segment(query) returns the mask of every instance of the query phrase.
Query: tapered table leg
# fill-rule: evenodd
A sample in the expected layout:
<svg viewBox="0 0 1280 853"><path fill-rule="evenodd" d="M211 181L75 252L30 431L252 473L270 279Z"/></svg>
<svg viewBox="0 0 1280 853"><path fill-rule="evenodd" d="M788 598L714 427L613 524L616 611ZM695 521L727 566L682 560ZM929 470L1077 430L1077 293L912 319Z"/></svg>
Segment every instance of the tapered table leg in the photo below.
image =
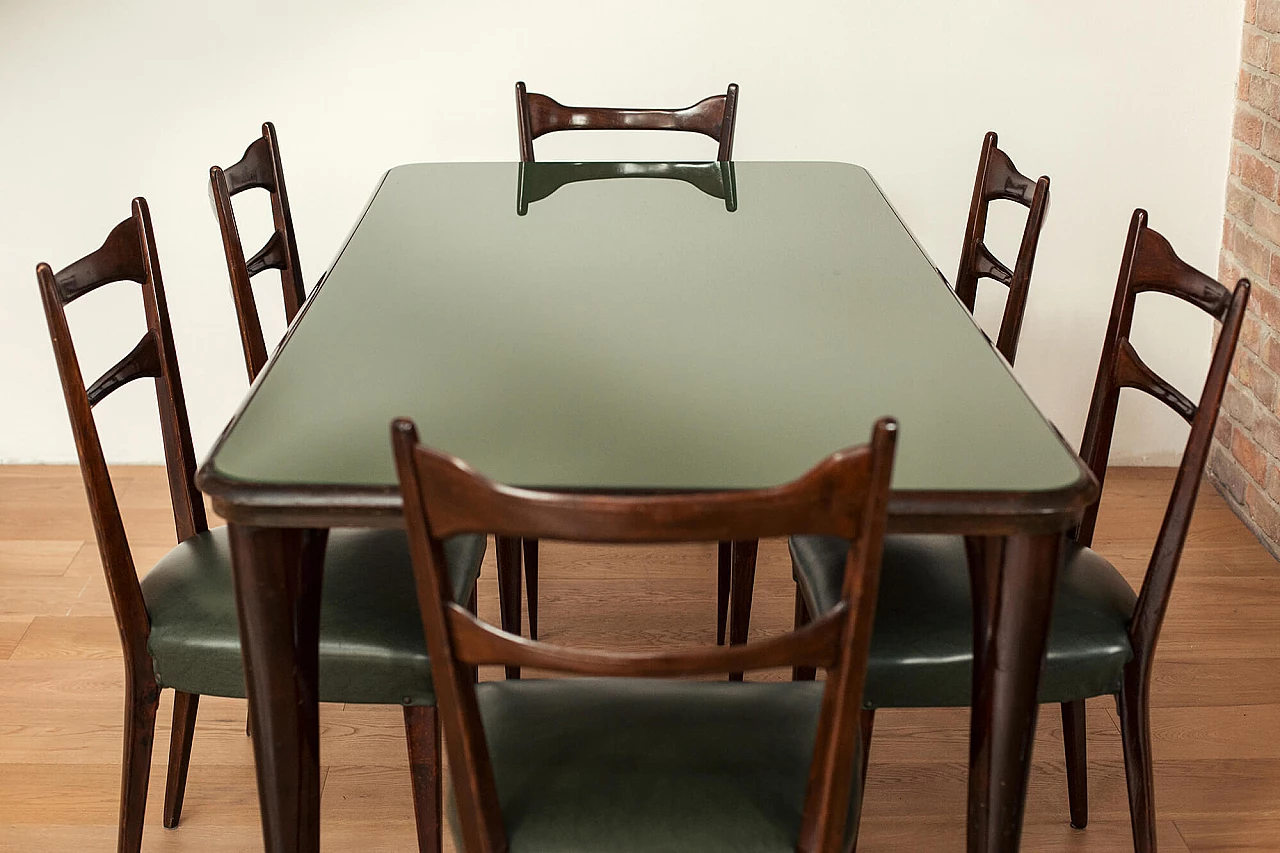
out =
<svg viewBox="0 0 1280 853"><path fill-rule="evenodd" d="M967 538L974 606L974 684L971 714L968 817L968 853L1012 853L1018 851L1038 706L1037 691L1043 664L1062 540L1062 534Z"/></svg>
<svg viewBox="0 0 1280 853"><path fill-rule="evenodd" d="M320 599L327 530L269 529L231 524L229 528L235 591L250 712L265 849L269 853L319 850L319 819L320 789L318 705L318 646Z"/></svg>
<svg viewBox="0 0 1280 853"><path fill-rule="evenodd" d="M521 609L522 605L521 586L522 548L521 538L500 536L495 538L496 557L501 626L503 631L521 636ZM507 666L505 670L507 679L520 679L520 667Z"/></svg>
<svg viewBox="0 0 1280 853"><path fill-rule="evenodd" d="M745 540L732 542L731 555L730 608L728 632L730 645L740 645L747 643L753 595L758 547L758 542L753 540ZM737 672L728 674L731 681L743 681L743 673Z"/></svg>

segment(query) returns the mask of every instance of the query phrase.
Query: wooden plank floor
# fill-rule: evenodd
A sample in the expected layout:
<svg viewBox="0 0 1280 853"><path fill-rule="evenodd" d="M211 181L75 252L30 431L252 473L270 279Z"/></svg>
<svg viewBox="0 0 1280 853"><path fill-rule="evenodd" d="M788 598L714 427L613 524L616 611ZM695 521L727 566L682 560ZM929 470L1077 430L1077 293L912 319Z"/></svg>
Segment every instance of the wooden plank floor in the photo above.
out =
<svg viewBox="0 0 1280 853"><path fill-rule="evenodd" d="M59 467L0 467L0 851L113 850L123 721L120 648L76 469ZM1200 500L1156 666L1153 713L1161 851L1280 851L1280 568L1208 487ZM714 547L605 550L544 545L541 604L542 635L549 640L634 647L709 641L714 627ZM861 850L963 850L967 728L964 710L885 710L877 718ZM400 711L395 707L323 706L323 841L325 850L414 850L414 836ZM232 851L261 849L250 744L244 735L245 705L239 700L202 699L181 828L165 831L160 822L170 701L166 693L158 725L145 851ZM1091 823L1084 832L1069 829L1057 709L1043 714L1030 784L1024 849L1030 851L1131 851L1117 719L1106 699L1089 702ZM1136 583L1144 567L1171 481L1168 470L1130 469L1111 473L1096 545ZM163 472L150 467L117 470L117 486L139 566L148 566L172 544L173 530ZM791 615L791 589L784 547L770 542L762 546L752 637L785 630ZM482 615L496 622L496 587L490 552L481 587Z"/></svg>

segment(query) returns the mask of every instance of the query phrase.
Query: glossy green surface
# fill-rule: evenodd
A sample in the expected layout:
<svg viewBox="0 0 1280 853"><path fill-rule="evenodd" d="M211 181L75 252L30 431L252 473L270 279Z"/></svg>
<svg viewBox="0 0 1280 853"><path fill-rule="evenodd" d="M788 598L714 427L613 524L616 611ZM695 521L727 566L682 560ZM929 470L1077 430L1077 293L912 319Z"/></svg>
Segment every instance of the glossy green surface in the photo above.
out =
<svg viewBox="0 0 1280 853"><path fill-rule="evenodd" d="M274 484L394 485L388 424L396 415L414 418L423 440L502 482L532 486L605 488L751 488L787 482L836 449L866 441L875 418L893 414L902 424L894 483L896 489L1046 491L1077 482L1077 463L1009 374L862 168L836 163L735 163L737 211L683 179L588 180L565 184L517 215L519 164L414 164L391 170L328 278L209 464L222 477Z"/></svg>

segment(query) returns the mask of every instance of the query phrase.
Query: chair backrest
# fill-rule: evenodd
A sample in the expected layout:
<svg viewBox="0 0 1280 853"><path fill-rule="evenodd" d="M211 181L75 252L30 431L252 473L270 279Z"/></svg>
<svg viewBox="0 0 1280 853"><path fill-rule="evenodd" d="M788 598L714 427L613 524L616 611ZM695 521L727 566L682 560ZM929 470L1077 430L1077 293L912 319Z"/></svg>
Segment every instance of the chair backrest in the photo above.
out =
<svg viewBox="0 0 1280 853"><path fill-rule="evenodd" d="M1179 259L1166 239L1147 225L1147 212L1140 209L1133 214L1080 452L1101 485L1104 481L1121 388L1136 388L1163 402L1190 424L1190 432L1129 630L1138 661L1149 661L1158 637L1210 447L1213 432L1249 296L1250 281L1240 278L1233 291ZM1136 296L1147 291L1173 295L1207 312L1222 324L1198 405L1194 403L1142 362L1130 340ZM1099 506L1097 501L1087 509L1074 538L1084 546L1092 543Z"/></svg>
<svg viewBox="0 0 1280 853"><path fill-rule="evenodd" d="M240 161L225 169L215 166L210 169L211 192L224 246L248 374L251 382L266 363L267 351L251 282L253 277L269 269L279 270L283 295L286 322L292 322L305 299L305 289L275 129L271 121L262 125L262 136L249 145ZM261 249L246 260L231 199L235 195L256 187L269 192L274 225L274 231Z"/></svg>
<svg viewBox="0 0 1280 853"><path fill-rule="evenodd" d="M869 444L834 454L793 483L758 491L631 496L548 493L508 487L487 480L462 462L419 445L413 423L398 419L391 429L423 622L449 752L465 846L469 853L498 853L507 845L470 668L479 665L528 666L581 675L644 677L678 677L798 665L826 667L827 673L802 821L799 850L836 851L842 846L853 775L856 734L877 586L897 425L888 418L875 424ZM444 561L443 540L470 531L525 538L618 543L749 540L796 534L831 534L851 539L841 604L815 622L784 636L742 646L712 646L654 653L626 653L572 649L529 640L486 626L454 600Z"/></svg>
<svg viewBox="0 0 1280 853"><path fill-rule="evenodd" d="M664 162L652 163L614 162L569 162L521 163L519 167L517 205L517 215L527 215L530 204L545 199L567 184L590 181L632 178L665 179L683 181L692 185L707 195L724 201L726 210L732 212L737 210L736 178L734 164L728 161L701 163Z"/></svg>
<svg viewBox="0 0 1280 853"><path fill-rule="evenodd" d="M137 197L132 204L132 216L115 227L99 249L56 273L44 262L36 270L107 583L126 658L132 667L148 660L146 649L149 624L138 580L93 414L94 407L119 388L138 378L154 378L177 538L179 542L208 529L204 503L194 482L196 462L147 201ZM121 280L140 283L147 330L135 347L89 387L85 385L72 340L64 306L101 287Z"/></svg>
<svg viewBox="0 0 1280 853"><path fill-rule="evenodd" d="M1007 154L998 148L998 138L996 132L988 132L984 138L955 285L955 293L970 312L974 311L979 278L989 278L1008 286L1008 291L996 346L1010 364L1014 362L1022 325L1032 271L1041 230L1048 207L1050 179L1043 175L1035 182L1019 172ZM1014 202L1030 208L1016 260L1012 270L995 257L984 242L990 202L1002 199Z"/></svg>
<svg viewBox="0 0 1280 853"><path fill-rule="evenodd" d="M670 130L700 133L719 141L717 161L731 161L738 92L737 84L730 83L725 94L709 97L683 109L645 109L574 107L564 106L546 95L527 92L524 82L516 82L516 93L521 162L535 161L533 140L550 132L577 130Z"/></svg>

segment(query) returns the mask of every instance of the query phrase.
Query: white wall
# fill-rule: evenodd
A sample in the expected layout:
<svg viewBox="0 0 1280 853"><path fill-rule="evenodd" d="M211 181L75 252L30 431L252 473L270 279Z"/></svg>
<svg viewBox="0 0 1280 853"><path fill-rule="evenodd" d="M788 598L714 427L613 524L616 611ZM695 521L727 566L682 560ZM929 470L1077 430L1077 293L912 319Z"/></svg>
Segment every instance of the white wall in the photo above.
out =
<svg viewBox="0 0 1280 853"><path fill-rule="evenodd" d="M40 259L59 267L95 248L138 194L151 203L198 451L206 451L246 388L218 232L206 197L207 168L235 161L266 118L279 128L305 275L312 285L329 262L383 170L401 162L516 159L512 85L517 78L568 103L675 106L721 90L732 79L743 86L735 152L740 159L832 159L867 165L944 272L954 272L982 133L993 128L1024 172L1052 175L1053 189L1017 370L1028 390L1069 439L1078 442L1130 212L1141 204L1191 263L1215 272L1243 0L1078 0L1074 3L974 0L816 2L805 4L669 0L621 4L574 2L515 3L301 2L222 0L216 4L0 0L0 402L0 461L73 461L73 450L32 270ZM1151 311L1137 336L1146 360L1189 390L1202 380L1212 329L1192 311L1176 305ZM87 372L104 368L129 349L142 329L135 288L119 288L73 305L71 317ZM540 142L540 158L707 157L714 150L704 138L579 134ZM148 382L124 391L100 412L108 453L121 462L160 459ZM1113 459L1168 461L1186 435L1174 417L1150 406L1128 405Z"/></svg>

